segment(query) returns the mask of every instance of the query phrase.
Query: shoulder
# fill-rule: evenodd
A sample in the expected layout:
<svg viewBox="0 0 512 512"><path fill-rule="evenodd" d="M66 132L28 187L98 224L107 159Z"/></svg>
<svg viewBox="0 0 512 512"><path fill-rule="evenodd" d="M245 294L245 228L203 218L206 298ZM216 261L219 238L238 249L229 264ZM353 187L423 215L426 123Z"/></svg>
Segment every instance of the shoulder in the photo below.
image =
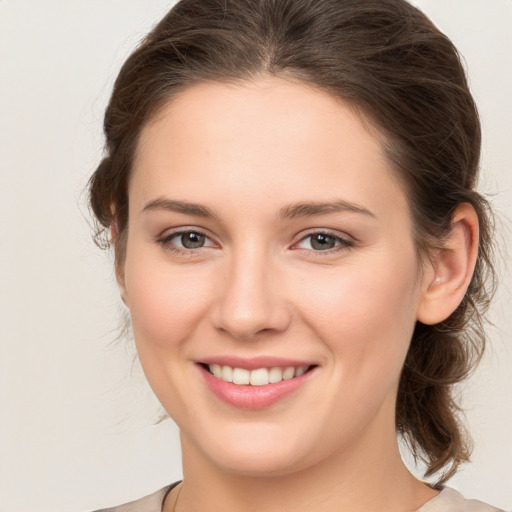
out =
<svg viewBox="0 0 512 512"><path fill-rule="evenodd" d="M122 505L99 510L94 511L97 512L161 512L164 499L166 496L179 482L165 487L149 495L134 501Z"/></svg>
<svg viewBox="0 0 512 512"><path fill-rule="evenodd" d="M445 487L438 495L428 502L416 512L505 512L500 509L491 506L476 500L466 500L460 493L449 487Z"/></svg>

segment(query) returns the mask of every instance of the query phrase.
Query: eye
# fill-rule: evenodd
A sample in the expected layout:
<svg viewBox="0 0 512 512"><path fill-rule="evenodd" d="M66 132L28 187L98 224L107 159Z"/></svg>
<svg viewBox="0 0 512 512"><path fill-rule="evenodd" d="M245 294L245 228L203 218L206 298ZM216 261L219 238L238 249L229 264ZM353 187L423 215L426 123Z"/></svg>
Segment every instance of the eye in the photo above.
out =
<svg viewBox="0 0 512 512"><path fill-rule="evenodd" d="M350 247L354 243L340 236L325 232L315 232L309 234L301 239L294 247L294 248L318 251L327 251L335 249L339 247L341 249Z"/></svg>
<svg viewBox="0 0 512 512"><path fill-rule="evenodd" d="M182 231L171 233L161 238L158 242L165 247L178 252L194 251L195 250L207 247L216 247L215 243L203 233L193 230L185 230L187 231Z"/></svg>

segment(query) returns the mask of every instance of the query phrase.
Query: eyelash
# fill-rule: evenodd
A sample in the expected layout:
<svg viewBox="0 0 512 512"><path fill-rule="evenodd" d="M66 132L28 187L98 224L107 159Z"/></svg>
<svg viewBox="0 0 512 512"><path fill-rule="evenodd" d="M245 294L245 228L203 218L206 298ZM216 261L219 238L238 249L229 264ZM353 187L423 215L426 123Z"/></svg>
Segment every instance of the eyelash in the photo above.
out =
<svg viewBox="0 0 512 512"><path fill-rule="evenodd" d="M299 240L292 245L292 248L305 241L309 238L310 239L314 236L323 235L332 239L333 239L336 245L332 248L321 250L298 248L294 250L302 251L308 255L316 257L321 257L325 255L331 255L340 251L345 251L354 246L354 241L328 230L314 230L301 236Z"/></svg>
<svg viewBox="0 0 512 512"><path fill-rule="evenodd" d="M184 229L164 235L155 241L164 248L177 254L194 256L199 255L201 250L212 248L216 245L207 234L199 230L193 229ZM327 230L316 230L305 234L296 242L292 244L291 249L302 242L316 235L323 235L334 240L336 245L332 248L321 250L298 248L294 249L315 257L320 257L340 251L344 251L349 249L355 245L353 241ZM172 240L187 234L193 234L201 236L213 244L192 249L178 247Z"/></svg>
<svg viewBox="0 0 512 512"><path fill-rule="evenodd" d="M190 249L183 247L179 247L174 243L172 243L172 240L187 234L194 234L205 237L206 239L211 241L211 238L205 233L199 230L195 229L183 229L178 231L172 232L161 237L156 240L157 243L167 250L171 250L170 251L180 255L184 255L195 256L199 254L200 250L208 249L217 245L212 241L212 245L200 247L195 249Z"/></svg>

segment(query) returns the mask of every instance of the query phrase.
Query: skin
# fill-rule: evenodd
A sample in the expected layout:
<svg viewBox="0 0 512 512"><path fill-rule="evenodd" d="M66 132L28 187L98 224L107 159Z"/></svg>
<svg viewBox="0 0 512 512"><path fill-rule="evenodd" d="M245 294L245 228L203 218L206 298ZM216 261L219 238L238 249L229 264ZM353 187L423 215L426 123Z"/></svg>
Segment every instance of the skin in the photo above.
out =
<svg viewBox="0 0 512 512"><path fill-rule="evenodd" d="M149 383L165 408L181 429L184 477L177 510L314 511L414 511L437 493L411 476L401 461L396 442L394 412L399 378L416 320L434 324L455 309L467 287L476 255L477 223L473 210L465 204L457 211L453 232L443 250L420 262L411 235L411 220L406 198L381 150L378 137L346 103L307 86L275 78L264 77L238 86L210 83L193 86L167 104L143 130L129 186L129 226L126 257L117 273L122 295L129 308L139 356ZM271 406L258 410L243 410L219 401L207 388L195 363L205 358L225 355L293 357L319 365L300 389ZM297 203L337 203L337 208L302 216L284 215ZM188 230L206 235L204 246L180 253L181 232ZM215 216L199 215L200 211L174 211L165 201L194 202ZM324 251L313 248L311 233L333 235L336 246ZM177 495L173 491L164 508L171 511Z"/></svg>

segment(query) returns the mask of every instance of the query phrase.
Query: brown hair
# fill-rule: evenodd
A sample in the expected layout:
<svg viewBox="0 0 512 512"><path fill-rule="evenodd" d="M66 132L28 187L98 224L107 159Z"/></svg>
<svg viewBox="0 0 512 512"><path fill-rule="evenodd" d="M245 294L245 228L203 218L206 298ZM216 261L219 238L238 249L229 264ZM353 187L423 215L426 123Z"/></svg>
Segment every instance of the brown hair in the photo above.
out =
<svg viewBox="0 0 512 512"><path fill-rule="evenodd" d="M423 13L403 0L182 0L158 23L121 67L105 116L106 154L90 181L90 205L101 226L97 234L115 224L118 234L115 241L116 266L119 271L124 258L128 217L127 184L142 128L176 93L198 82L212 81L241 83L264 73L305 82L353 104L382 134L384 148L405 189L412 214L414 237L419 253L425 254L440 244L450 229L453 212L463 202L475 207L480 223L480 243L477 265L469 288L459 308L447 319L436 326L417 324L401 377L396 408L396 428L411 445L414 456L427 464L427 476L444 469L440 480L448 479L469 456L469 440L458 421L459 408L453 394L453 385L465 379L481 357L485 343L482 320L494 284L491 258L492 213L485 199L475 189L480 153L480 127L478 115L456 48Z"/></svg>

